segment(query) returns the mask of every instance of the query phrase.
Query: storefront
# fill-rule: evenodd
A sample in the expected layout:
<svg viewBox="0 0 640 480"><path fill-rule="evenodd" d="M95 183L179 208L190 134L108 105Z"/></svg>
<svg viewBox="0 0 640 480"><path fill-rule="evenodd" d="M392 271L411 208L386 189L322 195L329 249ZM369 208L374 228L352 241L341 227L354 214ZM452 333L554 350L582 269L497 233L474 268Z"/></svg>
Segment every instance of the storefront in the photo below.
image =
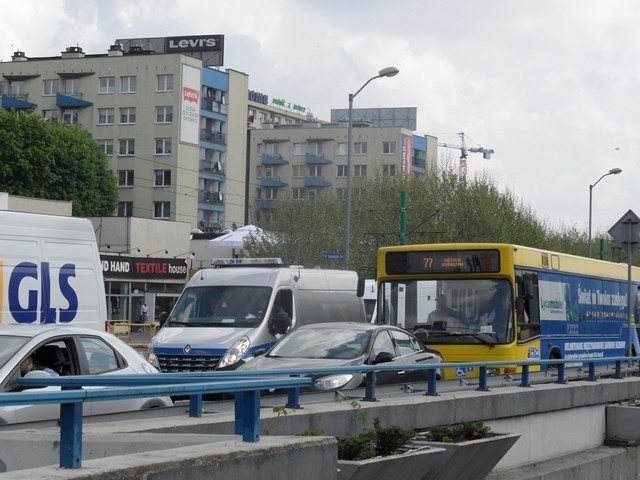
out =
<svg viewBox="0 0 640 480"><path fill-rule="evenodd" d="M185 285L187 278L188 268L184 259L153 258L144 258L107 255L101 255L102 266L108 310L108 320L120 320L132 323L136 323L141 321L142 306L146 304L148 312L147 322L161 322L166 318Z"/></svg>

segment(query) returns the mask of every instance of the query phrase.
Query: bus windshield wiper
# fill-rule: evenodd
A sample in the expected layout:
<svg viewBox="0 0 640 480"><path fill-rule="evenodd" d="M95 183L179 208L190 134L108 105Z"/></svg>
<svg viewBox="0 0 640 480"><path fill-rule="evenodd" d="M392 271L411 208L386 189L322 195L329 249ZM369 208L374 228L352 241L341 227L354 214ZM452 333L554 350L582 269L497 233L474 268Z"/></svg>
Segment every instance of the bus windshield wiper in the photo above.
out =
<svg viewBox="0 0 640 480"><path fill-rule="evenodd" d="M484 332L480 333L463 332L455 331L453 332L449 332L450 335L455 336L459 336L470 337L478 340L483 344L492 346L497 343L497 339L490 334Z"/></svg>

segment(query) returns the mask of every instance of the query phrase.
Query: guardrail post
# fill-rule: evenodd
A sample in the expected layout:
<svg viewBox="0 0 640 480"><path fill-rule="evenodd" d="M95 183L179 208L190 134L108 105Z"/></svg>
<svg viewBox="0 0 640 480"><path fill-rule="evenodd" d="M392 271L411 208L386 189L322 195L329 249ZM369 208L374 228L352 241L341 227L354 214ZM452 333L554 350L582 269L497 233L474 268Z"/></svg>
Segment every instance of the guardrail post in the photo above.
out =
<svg viewBox="0 0 640 480"><path fill-rule="evenodd" d="M248 442L256 442L259 440L260 428L260 390L253 390L255 391L236 392L234 401L235 407L235 433L242 436L243 441Z"/></svg>
<svg viewBox="0 0 640 480"><path fill-rule="evenodd" d="M60 403L60 451L59 466L62 468L80 468L82 459L82 436L83 404L82 400L70 403ZM76 389L80 387L62 387L62 390Z"/></svg>
<svg viewBox="0 0 640 480"><path fill-rule="evenodd" d="M203 394L196 394L194 395L190 395L189 410L189 417L201 417L203 413Z"/></svg>
<svg viewBox="0 0 640 480"><path fill-rule="evenodd" d="M565 363L559 363L558 365L557 363L558 378L557 383L562 384L566 383L565 374Z"/></svg>
<svg viewBox="0 0 640 480"><path fill-rule="evenodd" d="M300 388L296 387L288 389L288 398L286 406L286 408L293 408L297 409L301 408L299 403L300 397Z"/></svg>
<svg viewBox="0 0 640 480"><path fill-rule="evenodd" d="M485 366L480 366L479 369L479 385L477 389L479 391L487 391L489 390L488 386L487 371L487 367Z"/></svg>
<svg viewBox="0 0 640 480"><path fill-rule="evenodd" d="M376 372L367 372L366 375L365 394L364 401L370 401L375 402L376 400L375 394L376 378Z"/></svg>
<svg viewBox="0 0 640 480"><path fill-rule="evenodd" d="M615 363L615 378L620 379L622 378L621 361L617 360Z"/></svg>
<svg viewBox="0 0 640 480"><path fill-rule="evenodd" d="M437 369L429 369L427 372L427 391L425 395L434 396L438 396L437 389Z"/></svg>
<svg viewBox="0 0 640 480"><path fill-rule="evenodd" d="M595 363L593 362L589 362L588 365L588 380L591 381L596 381Z"/></svg>
<svg viewBox="0 0 640 480"><path fill-rule="evenodd" d="M529 374L529 365L524 365L523 364L522 369L521 387L530 387Z"/></svg>

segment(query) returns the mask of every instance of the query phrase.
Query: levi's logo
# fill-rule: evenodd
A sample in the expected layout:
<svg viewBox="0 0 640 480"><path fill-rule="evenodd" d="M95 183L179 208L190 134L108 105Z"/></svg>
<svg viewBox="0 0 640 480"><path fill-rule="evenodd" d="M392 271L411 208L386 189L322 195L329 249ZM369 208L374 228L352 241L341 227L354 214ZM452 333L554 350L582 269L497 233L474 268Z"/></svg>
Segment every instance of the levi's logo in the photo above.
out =
<svg viewBox="0 0 640 480"><path fill-rule="evenodd" d="M183 87L183 100L188 102L197 103L198 103L199 99L199 95L201 93L197 90L191 88L185 87Z"/></svg>

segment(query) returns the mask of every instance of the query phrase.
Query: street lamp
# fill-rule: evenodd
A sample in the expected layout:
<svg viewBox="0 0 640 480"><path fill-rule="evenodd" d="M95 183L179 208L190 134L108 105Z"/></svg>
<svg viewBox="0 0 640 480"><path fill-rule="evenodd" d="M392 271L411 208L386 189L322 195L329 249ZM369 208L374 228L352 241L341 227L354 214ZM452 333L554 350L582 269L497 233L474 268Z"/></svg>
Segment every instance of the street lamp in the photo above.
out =
<svg viewBox="0 0 640 480"><path fill-rule="evenodd" d="M354 93L348 95L348 121L347 144L347 179L346 192L345 221L343 245L344 255L344 261L345 269L349 269L350 253L350 240L351 218L351 201L352 179L352 121L353 99L373 80L383 77L393 77L399 73L399 68L389 66L380 70L376 76L372 77L368 80Z"/></svg>
<svg viewBox="0 0 640 480"><path fill-rule="evenodd" d="M589 186L589 213L588 250L588 255L590 259L592 256L592 207L592 191L595 186L605 177L609 175L617 175L623 171L619 168L613 168L606 173L601 176L596 182Z"/></svg>

